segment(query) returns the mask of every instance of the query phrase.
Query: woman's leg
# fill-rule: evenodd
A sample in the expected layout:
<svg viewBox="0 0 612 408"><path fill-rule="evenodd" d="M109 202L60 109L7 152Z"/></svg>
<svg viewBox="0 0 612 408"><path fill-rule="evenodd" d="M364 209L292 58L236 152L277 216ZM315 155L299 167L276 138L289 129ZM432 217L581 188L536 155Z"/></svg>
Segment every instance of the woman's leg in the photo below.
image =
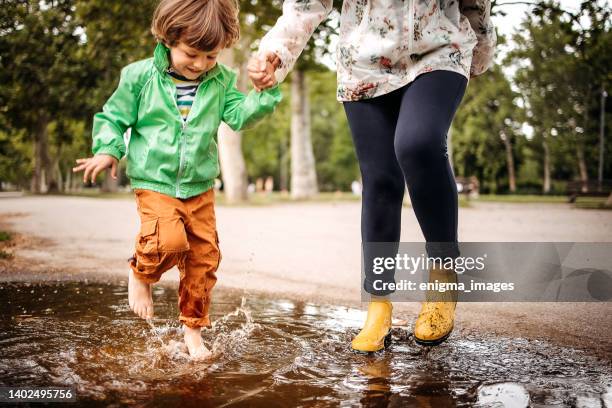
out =
<svg viewBox="0 0 612 408"><path fill-rule="evenodd" d="M428 256L458 256L457 239L458 217L458 203L456 183L447 152L447 134L455 113L466 90L467 80L464 76L450 71L434 71L419 76L413 83L403 89L401 105L395 135L395 151L406 181L414 211L427 243ZM451 243L446 245L437 243Z"/></svg>
<svg viewBox="0 0 612 408"><path fill-rule="evenodd" d="M371 268L373 256L394 256L395 249L385 246L386 254L372 251L368 243L379 242L392 242L397 246L400 235L402 201L405 187L403 175L395 156L393 145L395 130L401 99L401 90L383 96L362 101L348 102L344 104L360 166L363 184L361 224L364 270L365 274L364 285L365 291L373 295L381 296L392 292L388 290L376 290L374 280L393 282L394 270L388 270L382 275L374 275ZM373 299L368 306L367 318L361 331L352 341L351 346L355 351L368 352L377 351L385 347L391 329L392 304L388 301Z"/></svg>
<svg viewBox="0 0 612 408"><path fill-rule="evenodd" d="M426 241L427 253L429 257L454 258L460 255L457 242L458 203L455 179L447 156L447 134L454 115L463 96L467 85L467 79L459 74L448 71L435 71L420 76L404 90L395 138L395 150L407 183L413 207ZM414 326L414 338L416 342L425 345L435 345L444 341L453 331L456 302L456 291L443 292L429 291ZM434 266L429 269L429 281L456 282L456 275L453 270Z"/></svg>

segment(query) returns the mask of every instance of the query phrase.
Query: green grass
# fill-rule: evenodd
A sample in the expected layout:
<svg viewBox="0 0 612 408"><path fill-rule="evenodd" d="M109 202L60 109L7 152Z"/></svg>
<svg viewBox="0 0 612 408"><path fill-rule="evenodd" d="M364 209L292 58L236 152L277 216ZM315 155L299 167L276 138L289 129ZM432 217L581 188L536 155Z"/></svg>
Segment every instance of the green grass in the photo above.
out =
<svg viewBox="0 0 612 408"><path fill-rule="evenodd" d="M474 199L471 201L492 202L521 203L567 203L568 197L564 195L529 195L507 194L500 195L486 194L481 194L478 199Z"/></svg>
<svg viewBox="0 0 612 408"><path fill-rule="evenodd" d="M97 189L82 190L84 191L72 192L64 193L50 194L48 195L58 196L81 197L91 198L112 199L133 199L133 192L117 192L113 193L101 192Z"/></svg>
<svg viewBox="0 0 612 408"><path fill-rule="evenodd" d="M6 242L10 241L12 237L10 233L9 232L0 230L0 242ZM12 254L4 251L5 250L0 249L0 259L8 259L12 258Z"/></svg>
<svg viewBox="0 0 612 408"><path fill-rule="evenodd" d="M612 210L612 206L606 206L607 197L578 197L574 205L576 208L585 209L595 209Z"/></svg>
<svg viewBox="0 0 612 408"><path fill-rule="evenodd" d="M296 200L291 198L290 194L277 192L273 192L269 194L261 193L250 194L248 202L243 203L231 204L227 202L224 194L220 193L216 194L216 202L220 205L254 206L263 206L275 204L304 203L321 203L344 202L358 202L361 198L348 192L322 192L312 199L306 200Z"/></svg>
<svg viewBox="0 0 612 408"><path fill-rule="evenodd" d="M568 203L568 197L563 195L481 195L479 198L471 201L494 202L519 203ZM576 201L573 205L575 208L586 209L600 209L611 210L612 206L605 206L605 203L608 197L578 197Z"/></svg>
<svg viewBox="0 0 612 408"><path fill-rule="evenodd" d="M471 202L475 201L472 199L468 199L465 195L461 194L460 193L458 200L458 206L461 208L470 208L471 206Z"/></svg>
<svg viewBox="0 0 612 408"><path fill-rule="evenodd" d="M220 205L257 206L286 203L309 203L332 202L341 202L359 201L360 197L356 196L349 192L321 192L315 198L307 200L295 200L287 193L274 192L270 194L260 193L251 194L248 201L244 203L231 204L227 202L225 196L222 192L216 194L216 203ZM101 192L97 189L90 189L82 191L68 193L54 194L56 196L81 197L107 199L134 199L134 192L125 192L107 193Z"/></svg>
<svg viewBox="0 0 612 408"><path fill-rule="evenodd" d="M326 203L349 202L359 202L362 198L349 192L324 192L320 193L314 198L307 200L295 200L287 193L281 193L276 191L270 194L261 193L251 194L247 202L234 204L228 203L223 193L217 193L216 200L218 205L247 206L265 206L279 204L304 203ZM567 203L567 196L563 195L507 194L482 194L476 199L467 199L465 195L459 194L459 207L468 208L475 202L516 203L550 203L554 204ZM62 194L56 194L59 196L82 197L108 199L124 199L134 200L134 192L103 193L96 189L89 189L84 191ZM608 208L603 205L605 198L580 197L576 204L576 208Z"/></svg>
<svg viewBox="0 0 612 408"><path fill-rule="evenodd" d="M304 203L325 203L348 202L359 202L361 198L349 192L322 192L312 199L306 200L295 200L287 193L274 192L270 194L260 193L251 194L247 202L233 204L228 203L223 193L217 193L216 198L217 205L238 206L265 206L279 204ZM469 208L473 202L527 203L567 203L568 197L564 195L550 195L490 194L482 194L476 199L467 199L465 195L459 194L459 207ZM61 196L68 196L107 199L134 199L133 192L103 193L96 189L90 189L83 191L56 195ZM612 209L605 206L606 197L579 197L575 204L575 208L594 209ZM0 235L0 241L2 241L2 235ZM404 206L409 207L406 203Z"/></svg>

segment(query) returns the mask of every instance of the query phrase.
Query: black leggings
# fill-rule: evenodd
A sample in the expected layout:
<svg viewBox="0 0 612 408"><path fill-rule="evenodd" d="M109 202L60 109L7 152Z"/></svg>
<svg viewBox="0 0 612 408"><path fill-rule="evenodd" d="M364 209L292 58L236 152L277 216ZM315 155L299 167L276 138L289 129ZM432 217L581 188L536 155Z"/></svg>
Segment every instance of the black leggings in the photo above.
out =
<svg viewBox="0 0 612 408"><path fill-rule="evenodd" d="M370 99L343 103L350 126L363 180L363 194L361 224L362 242L398 242L400 237L402 203L406 184L416 216L425 239L429 256L457 256L458 201L456 184L447 153L447 135L450 125L467 87L467 78L457 73L449 71L437 70L419 76L411 83L390 93Z"/></svg>

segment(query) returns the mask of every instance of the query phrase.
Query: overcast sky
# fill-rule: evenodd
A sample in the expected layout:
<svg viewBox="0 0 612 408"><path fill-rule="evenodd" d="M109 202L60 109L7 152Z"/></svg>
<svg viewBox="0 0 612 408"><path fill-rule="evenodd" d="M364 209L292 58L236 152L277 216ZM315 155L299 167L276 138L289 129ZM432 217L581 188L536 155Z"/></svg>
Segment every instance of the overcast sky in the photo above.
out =
<svg viewBox="0 0 612 408"><path fill-rule="evenodd" d="M499 33L506 35L508 35L514 32L519 26L521 22L532 7L527 5L517 5L497 6L508 14L504 17L500 16L495 16L493 20ZM561 0L560 3L563 8L569 11L578 11L581 0ZM513 0L500 0L500 4L513 2Z"/></svg>
<svg viewBox="0 0 612 408"><path fill-rule="evenodd" d="M510 3L516 0L500 0L499 3L503 5L497 7L507 13L506 16L502 16L498 15L493 17L493 21L498 33L505 35L509 42L507 47L512 47L511 39L511 35L517 31L521 23L532 8L532 6L519 4L511 4L503 6L504 3ZM571 12L578 11L581 0L561 0L560 3L563 8ZM504 49L498 49L498 50L503 52L497 54L503 54Z"/></svg>

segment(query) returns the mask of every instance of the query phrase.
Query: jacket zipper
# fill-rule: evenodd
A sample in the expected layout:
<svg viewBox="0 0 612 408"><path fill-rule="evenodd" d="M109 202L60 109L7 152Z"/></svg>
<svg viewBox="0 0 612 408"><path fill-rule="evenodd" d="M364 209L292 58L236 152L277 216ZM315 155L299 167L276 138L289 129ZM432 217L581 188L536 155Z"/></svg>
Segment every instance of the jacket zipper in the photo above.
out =
<svg viewBox="0 0 612 408"><path fill-rule="evenodd" d="M175 84L171 81L169 81L173 87L173 100L180 120L182 124L181 127L181 133L179 141L179 168L177 174L175 190L175 194L177 197L180 196L180 179L182 175L184 165L185 147L184 135L188 120L193 110L193 108L197 99L199 89L203 82L202 80L196 89L196 98L194 98L194 102L186 118L184 120L181 114L177 101L177 89Z"/></svg>
<svg viewBox="0 0 612 408"><path fill-rule="evenodd" d="M180 120L183 120L180 139L179 142L180 146L179 159L179 168L177 174L175 195L180 198L180 179L182 175L182 172L184 164L184 148L185 144L184 139L184 132L188 121L182 119L182 116Z"/></svg>

